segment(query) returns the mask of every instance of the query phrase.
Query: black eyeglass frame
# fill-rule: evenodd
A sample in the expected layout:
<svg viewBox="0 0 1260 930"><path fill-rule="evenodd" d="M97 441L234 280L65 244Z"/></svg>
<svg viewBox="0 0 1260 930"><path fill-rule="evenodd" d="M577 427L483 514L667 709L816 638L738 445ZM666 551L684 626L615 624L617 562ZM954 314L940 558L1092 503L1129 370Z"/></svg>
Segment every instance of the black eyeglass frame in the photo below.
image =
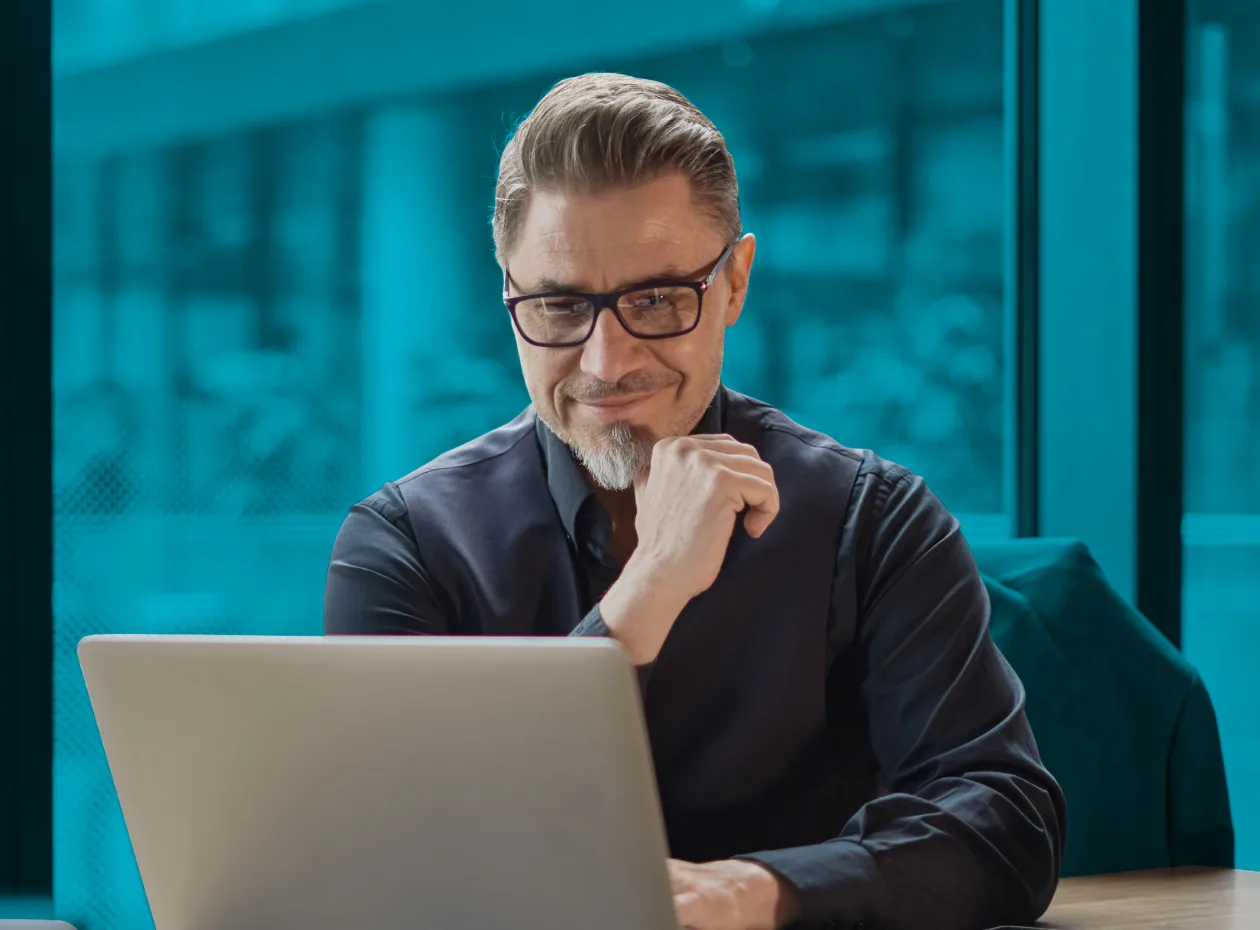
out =
<svg viewBox="0 0 1260 930"><path fill-rule="evenodd" d="M645 283L629 288L603 294L562 291L514 296L509 295L509 271L504 268L503 300L517 331L528 344L543 348L572 348L582 345L590 339L598 323L600 313L606 308L610 310L626 332L638 339L655 340L674 338L691 333L699 324L702 316L704 296L731 255L737 242L730 242L719 257L706 277L701 281L679 280L663 280ZM697 310L694 322L686 329L671 333L646 335L634 332L619 312L617 305L621 297L637 292L665 287L689 287L697 293ZM516 306L527 299L574 297L590 300L594 307L590 326L586 334L579 340L556 343L538 341L527 335L516 316Z"/></svg>

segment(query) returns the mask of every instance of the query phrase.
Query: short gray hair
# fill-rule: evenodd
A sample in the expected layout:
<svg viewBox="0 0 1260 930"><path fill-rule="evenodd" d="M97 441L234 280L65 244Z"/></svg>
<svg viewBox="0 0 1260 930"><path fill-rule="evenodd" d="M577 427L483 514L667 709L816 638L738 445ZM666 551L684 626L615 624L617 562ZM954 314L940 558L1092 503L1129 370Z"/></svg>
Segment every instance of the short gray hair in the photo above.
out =
<svg viewBox="0 0 1260 930"><path fill-rule="evenodd" d="M723 137L710 120L681 93L664 83L613 73L589 73L560 81L545 95L511 135L501 155L492 223L497 258L502 267L516 242L532 191L595 193L609 188L636 185L676 170L689 180L696 204L716 223L729 243L738 239L742 232L737 181L733 160Z"/></svg>

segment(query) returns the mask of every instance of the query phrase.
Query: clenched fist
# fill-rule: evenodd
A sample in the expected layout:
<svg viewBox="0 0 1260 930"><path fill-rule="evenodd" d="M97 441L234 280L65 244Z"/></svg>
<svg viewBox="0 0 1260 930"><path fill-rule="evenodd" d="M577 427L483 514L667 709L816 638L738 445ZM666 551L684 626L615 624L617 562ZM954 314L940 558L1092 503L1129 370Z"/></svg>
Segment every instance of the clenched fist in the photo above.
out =
<svg viewBox="0 0 1260 930"><path fill-rule="evenodd" d="M663 439L654 446L650 466L635 483L637 546L618 579L601 601L601 614L611 634L625 647L636 665L653 661L684 605L715 582L740 513L749 536L760 537L778 513L779 499L772 470L753 447L725 435L697 435Z"/></svg>

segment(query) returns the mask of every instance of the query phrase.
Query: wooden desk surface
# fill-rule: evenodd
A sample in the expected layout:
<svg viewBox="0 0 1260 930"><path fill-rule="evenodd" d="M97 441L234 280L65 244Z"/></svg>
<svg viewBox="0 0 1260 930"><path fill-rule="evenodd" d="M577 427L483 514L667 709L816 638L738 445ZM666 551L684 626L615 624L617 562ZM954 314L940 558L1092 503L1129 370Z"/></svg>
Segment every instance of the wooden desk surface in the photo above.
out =
<svg viewBox="0 0 1260 930"><path fill-rule="evenodd" d="M1037 925L1062 930L1260 930L1260 872L1240 871L1188 867L1062 879L1049 911Z"/></svg>

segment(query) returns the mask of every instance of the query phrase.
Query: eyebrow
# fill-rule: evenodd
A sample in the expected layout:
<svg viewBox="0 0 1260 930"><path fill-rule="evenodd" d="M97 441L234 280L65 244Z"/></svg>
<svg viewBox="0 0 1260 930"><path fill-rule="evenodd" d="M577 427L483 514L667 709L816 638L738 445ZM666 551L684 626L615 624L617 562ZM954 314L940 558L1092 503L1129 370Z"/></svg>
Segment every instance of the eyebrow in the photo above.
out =
<svg viewBox="0 0 1260 930"><path fill-rule="evenodd" d="M684 281L690 273L673 265L668 265L652 275L623 282L609 292L617 292L659 282ZM583 294L594 293L578 285L544 276L536 280L535 285L532 289L522 290L521 294L538 294L558 292Z"/></svg>

